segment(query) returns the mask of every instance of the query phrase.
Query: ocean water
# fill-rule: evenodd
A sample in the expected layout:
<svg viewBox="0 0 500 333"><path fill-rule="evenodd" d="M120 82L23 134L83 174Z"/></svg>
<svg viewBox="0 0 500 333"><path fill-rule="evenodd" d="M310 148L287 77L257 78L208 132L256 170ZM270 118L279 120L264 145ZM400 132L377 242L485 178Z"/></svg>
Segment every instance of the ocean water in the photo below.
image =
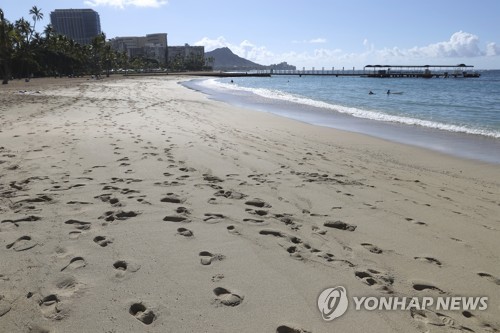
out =
<svg viewBox="0 0 500 333"><path fill-rule="evenodd" d="M483 71L480 78L382 78L315 76L299 76L245 77L217 79L213 78L198 80L188 83L187 86L205 92L214 98L248 108L274 113L317 125L358 132L402 143L415 145L458 156L500 164L500 71ZM392 93L386 94L389 89Z"/></svg>

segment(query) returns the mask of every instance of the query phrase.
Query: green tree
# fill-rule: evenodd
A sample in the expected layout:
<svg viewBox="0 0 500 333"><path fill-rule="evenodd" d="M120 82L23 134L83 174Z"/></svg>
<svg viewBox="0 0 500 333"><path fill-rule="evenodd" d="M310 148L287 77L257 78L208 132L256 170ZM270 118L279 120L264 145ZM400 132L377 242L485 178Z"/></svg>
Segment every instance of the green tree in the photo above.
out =
<svg viewBox="0 0 500 333"><path fill-rule="evenodd" d="M13 77L28 77L32 74L37 76L58 75L76 75L89 74L100 75L104 68L108 76L113 68L129 68L127 54L114 51L106 41L105 33L96 36L90 45L81 45L66 36L58 35L50 24L46 26L42 34L36 32L36 26L43 18L43 14L40 8L34 6L28 11L34 22L29 22L23 18L19 19L12 23L5 19L4 13L0 8L0 75L5 85ZM144 60L140 60L134 64L141 68L145 66Z"/></svg>
<svg viewBox="0 0 500 333"><path fill-rule="evenodd" d="M101 34L93 38L91 44L91 54L92 70L92 74L98 76L101 74L103 62L105 58L105 42L106 38L104 33Z"/></svg>
<svg viewBox="0 0 500 333"><path fill-rule="evenodd" d="M111 47L111 45L107 44L106 43L103 49L103 60L106 71L106 77L109 77L111 68L115 66L116 60L116 56Z"/></svg>
<svg viewBox="0 0 500 333"><path fill-rule="evenodd" d="M13 26L5 19L3 10L0 8L0 70L2 74L2 84L7 84L9 80L10 76L10 68L12 56L13 32Z"/></svg>
<svg viewBox="0 0 500 333"><path fill-rule="evenodd" d="M37 22L42 20L44 16L44 15L41 11L37 6L34 6L30 9L29 14L32 15L33 22L32 33L36 31L36 24ZM30 42L31 40L31 39L33 35L30 36Z"/></svg>

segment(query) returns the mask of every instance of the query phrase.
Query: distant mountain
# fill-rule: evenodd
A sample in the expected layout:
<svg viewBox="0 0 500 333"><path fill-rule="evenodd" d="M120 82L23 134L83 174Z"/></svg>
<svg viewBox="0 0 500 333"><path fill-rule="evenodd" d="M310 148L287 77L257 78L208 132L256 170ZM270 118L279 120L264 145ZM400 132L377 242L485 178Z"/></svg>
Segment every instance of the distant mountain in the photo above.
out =
<svg viewBox="0 0 500 333"><path fill-rule="evenodd" d="M223 47L205 53L205 58L214 58L213 69L216 70L221 70L228 71L235 70L242 71L251 70L266 69L266 66L261 65L240 57L235 54L227 47Z"/></svg>

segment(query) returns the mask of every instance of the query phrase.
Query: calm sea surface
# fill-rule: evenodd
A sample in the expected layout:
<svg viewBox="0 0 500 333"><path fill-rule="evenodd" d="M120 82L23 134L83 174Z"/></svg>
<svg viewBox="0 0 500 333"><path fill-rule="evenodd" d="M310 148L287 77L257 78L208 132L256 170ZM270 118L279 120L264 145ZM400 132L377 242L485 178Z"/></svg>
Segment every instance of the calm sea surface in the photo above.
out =
<svg viewBox="0 0 500 333"><path fill-rule="evenodd" d="M189 82L187 86L205 92L213 97L236 105L274 113L309 123L363 133L395 141L419 146L463 157L496 163L500 163L500 71L483 71L480 78L378 78L315 76L273 76L269 78L255 77L242 78L206 79ZM388 96L387 89L392 92Z"/></svg>

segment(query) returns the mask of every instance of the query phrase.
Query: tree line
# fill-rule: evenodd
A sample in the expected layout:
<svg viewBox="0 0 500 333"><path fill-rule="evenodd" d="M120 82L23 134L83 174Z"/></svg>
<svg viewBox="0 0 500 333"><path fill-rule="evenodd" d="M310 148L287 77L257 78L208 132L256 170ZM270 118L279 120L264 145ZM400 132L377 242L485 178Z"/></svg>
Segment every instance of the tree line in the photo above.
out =
<svg viewBox="0 0 500 333"><path fill-rule="evenodd" d="M54 76L60 77L65 76L100 75L104 73L108 76L113 69L142 69L161 65L155 60L144 57L128 58L126 52L119 52L112 49L110 44L106 42L106 35L102 33L94 38L90 44L82 45L67 37L56 32L50 23L45 27L42 34L36 31L36 24L43 19L44 15L39 7L33 6L29 11L31 21L22 18L10 23L5 17L3 11L0 7L0 76L4 85L14 78L24 78ZM202 55L200 59L188 59L184 61L177 59L170 65L176 70L199 70L205 67L205 60Z"/></svg>

